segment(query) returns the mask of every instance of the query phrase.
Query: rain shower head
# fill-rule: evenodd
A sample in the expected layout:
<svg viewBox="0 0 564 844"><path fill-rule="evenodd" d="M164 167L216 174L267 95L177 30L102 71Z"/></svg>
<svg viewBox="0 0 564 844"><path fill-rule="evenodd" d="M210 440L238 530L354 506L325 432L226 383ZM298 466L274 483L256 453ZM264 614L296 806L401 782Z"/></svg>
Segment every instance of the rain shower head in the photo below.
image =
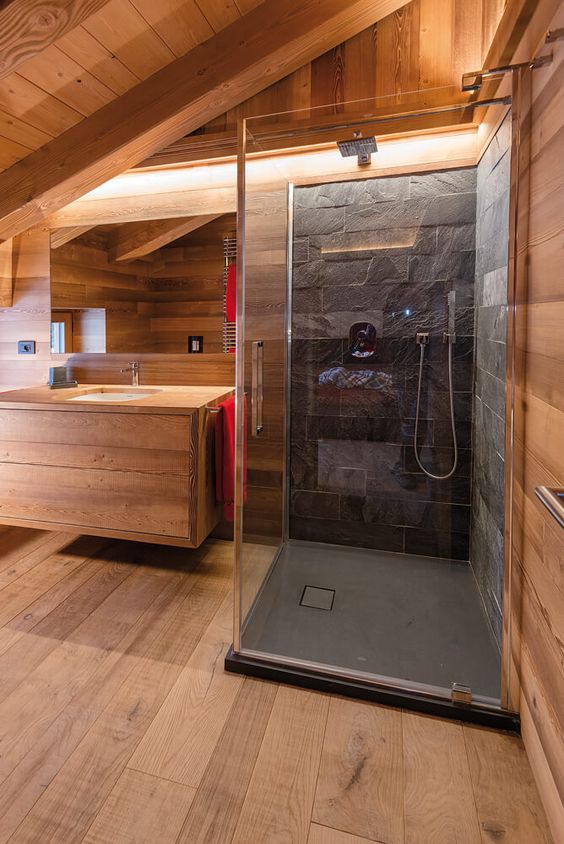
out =
<svg viewBox="0 0 564 844"><path fill-rule="evenodd" d="M371 154L377 151L377 145L374 137L363 138L361 137L355 137L349 140L337 141L338 148L343 157L350 157L357 156L359 166L371 163Z"/></svg>

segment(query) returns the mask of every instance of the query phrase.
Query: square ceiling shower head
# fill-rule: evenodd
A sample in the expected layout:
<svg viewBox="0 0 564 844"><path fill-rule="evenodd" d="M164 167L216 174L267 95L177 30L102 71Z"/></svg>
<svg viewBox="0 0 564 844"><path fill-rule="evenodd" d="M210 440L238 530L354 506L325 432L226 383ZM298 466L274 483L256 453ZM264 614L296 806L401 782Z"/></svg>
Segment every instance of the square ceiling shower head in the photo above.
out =
<svg viewBox="0 0 564 844"><path fill-rule="evenodd" d="M377 144L374 137L365 138L359 137L351 139L337 142L338 147L340 152L343 157L350 157L357 156L359 166L371 163L371 154L377 151Z"/></svg>

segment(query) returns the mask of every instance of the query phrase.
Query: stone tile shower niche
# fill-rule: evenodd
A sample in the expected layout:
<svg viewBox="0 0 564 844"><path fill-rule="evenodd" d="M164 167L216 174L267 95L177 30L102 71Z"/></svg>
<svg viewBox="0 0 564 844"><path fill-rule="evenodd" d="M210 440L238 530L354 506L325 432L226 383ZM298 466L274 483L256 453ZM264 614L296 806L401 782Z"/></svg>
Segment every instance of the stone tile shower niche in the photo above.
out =
<svg viewBox="0 0 564 844"><path fill-rule="evenodd" d="M470 557L473 387L474 377L474 302L476 241L477 173L476 167L412 175L364 179L295 188L292 280L290 538L466 561ZM421 461L434 474L446 474L454 461L450 418L447 357L443 336L448 327L447 296L453 290L456 298L453 362L454 408L459 451L457 469L449 480L431 480L418 467L413 446L418 385L420 347L415 343L416 332L429 332L422 382L418 439ZM358 358L349 338L350 326L364 322L375 328L374 354Z"/></svg>

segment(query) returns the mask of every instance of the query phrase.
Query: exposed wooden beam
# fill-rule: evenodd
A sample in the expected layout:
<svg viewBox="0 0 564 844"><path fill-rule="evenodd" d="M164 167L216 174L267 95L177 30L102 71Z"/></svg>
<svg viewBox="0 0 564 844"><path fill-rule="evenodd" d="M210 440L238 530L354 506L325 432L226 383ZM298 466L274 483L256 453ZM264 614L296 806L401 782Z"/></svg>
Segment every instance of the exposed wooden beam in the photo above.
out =
<svg viewBox="0 0 564 844"><path fill-rule="evenodd" d="M50 244L52 249L56 249L77 238L81 235L90 230L93 226L87 225L85 226L72 226L55 230L51 233Z"/></svg>
<svg viewBox="0 0 564 844"><path fill-rule="evenodd" d="M201 126L402 6L405 0L317 0L307 3L302 0L266 0L252 11L65 132L0 175L0 241L41 222L46 216L135 164L163 146Z"/></svg>
<svg viewBox="0 0 564 844"><path fill-rule="evenodd" d="M490 68L505 65L515 61L525 61L534 57L534 53L539 47L550 22L558 10L561 0L508 0L505 7L497 28L484 60L484 68Z"/></svg>
<svg viewBox="0 0 564 844"><path fill-rule="evenodd" d="M216 219L220 215L213 214L193 217L183 217L164 220L154 220L146 222L136 222L123 225L117 228L110 245L110 257L114 262L129 261L144 257L177 239Z"/></svg>
<svg viewBox="0 0 564 844"><path fill-rule="evenodd" d="M13 301L13 240L0 243L0 308L7 308L12 307Z"/></svg>
<svg viewBox="0 0 564 844"><path fill-rule="evenodd" d="M61 209L47 220L51 228L75 225L103 225L143 220L176 219L184 214L217 216L237 211L236 161L232 158L215 162L150 170L132 170L108 182L102 190L93 192ZM476 164L477 142L477 126L468 125L446 128L433 132L421 132L409 137L379 137L378 153L374 155L370 165L359 167L355 159L341 157L335 144L331 143L321 148L289 151L275 155L277 179L283 170L288 180L298 184L311 184L316 182L384 176L413 171L424 172L433 169L468 166ZM256 157L249 162L249 183L258 188L262 184L266 188L273 178L273 160L269 155Z"/></svg>
<svg viewBox="0 0 564 844"><path fill-rule="evenodd" d="M331 114L289 121L287 116L272 122L261 120L254 126L252 118L249 124L250 133L256 136L262 150L278 150L321 143L351 137L354 131L361 129L365 135L374 134L379 137L383 135L402 133L466 124L475 118L474 108L463 108L470 100L469 94L462 92L455 94L449 89L446 98L444 92L425 92L413 95L412 102L393 109L389 106L371 109L370 116L374 123L367 123L367 113L339 115ZM196 134L181 138L136 165L133 169L137 169L229 157L237 154L237 128L215 133ZM441 113L431 113L426 117L425 112L456 104L460 105L460 110Z"/></svg>
<svg viewBox="0 0 564 844"><path fill-rule="evenodd" d="M6 76L78 25L89 16L104 6L109 0L12 0L6 4L0 3L0 79Z"/></svg>

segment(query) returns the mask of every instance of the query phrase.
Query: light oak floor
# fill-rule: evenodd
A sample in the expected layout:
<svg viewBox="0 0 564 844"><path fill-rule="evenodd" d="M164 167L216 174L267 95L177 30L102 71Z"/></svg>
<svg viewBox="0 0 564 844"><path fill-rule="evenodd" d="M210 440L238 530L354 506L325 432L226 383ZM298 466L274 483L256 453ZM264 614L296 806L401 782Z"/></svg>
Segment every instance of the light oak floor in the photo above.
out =
<svg viewBox="0 0 564 844"><path fill-rule="evenodd" d="M551 841L520 738L377 706L224 673L223 656L231 640L231 549L228 543L212 542L191 551L11 529L0 533L0 842L79 844L258 844L277 841L286 844L487 844L533 844Z"/></svg>

